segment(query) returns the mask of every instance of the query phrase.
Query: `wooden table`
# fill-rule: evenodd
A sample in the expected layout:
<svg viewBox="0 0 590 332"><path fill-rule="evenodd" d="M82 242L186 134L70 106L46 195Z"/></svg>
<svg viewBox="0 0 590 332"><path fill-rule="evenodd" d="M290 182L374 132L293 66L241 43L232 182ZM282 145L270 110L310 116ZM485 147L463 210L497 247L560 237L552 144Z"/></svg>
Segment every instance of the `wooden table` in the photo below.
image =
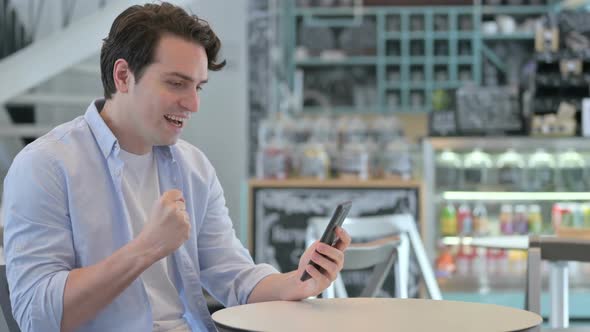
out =
<svg viewBox="0 0 590 332"><path fill-rule="evenodd" d="M524 310L488 304L436 300L381 298L343 298L339 299L317 299L294 302L283 301L258 303L228 308L215 312L212 317L220 331L269 331L296 332L333 331L343 332L350 331L440 331L444 332L475 331L481 332L490 331L534 331L543 322L539 315Z"/></svg>

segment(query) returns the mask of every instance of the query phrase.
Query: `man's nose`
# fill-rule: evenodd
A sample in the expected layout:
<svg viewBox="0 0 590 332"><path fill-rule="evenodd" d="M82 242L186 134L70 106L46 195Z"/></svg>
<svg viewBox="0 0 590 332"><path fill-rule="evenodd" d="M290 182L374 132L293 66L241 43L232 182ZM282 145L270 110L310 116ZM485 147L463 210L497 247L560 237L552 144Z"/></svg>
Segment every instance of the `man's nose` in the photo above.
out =
<svg viewBox="0 0 590 332"><path fill-rule="evenodd" d="M184 97L181 101L181 107L188 111L193 113L198 111L199 103L199 96L197 92L195 90L195 92L189 95Z"/></svg>

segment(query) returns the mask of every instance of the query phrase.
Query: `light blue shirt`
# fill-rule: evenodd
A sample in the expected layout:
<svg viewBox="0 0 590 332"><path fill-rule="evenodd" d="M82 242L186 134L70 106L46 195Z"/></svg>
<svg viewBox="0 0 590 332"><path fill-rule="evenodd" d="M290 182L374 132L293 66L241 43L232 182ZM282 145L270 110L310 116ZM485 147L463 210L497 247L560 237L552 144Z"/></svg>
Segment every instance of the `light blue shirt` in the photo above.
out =
<svg viewBox="0 0 590 332"><path fill-rule="evenodd" d="M23 149L14 160L4 183L3 214L5 225L4 239L8 281L13 313L22 330L45 332L59 331L62 317L64 288L70 270L96 264L133 239L129 218L122 194L121 179L123 163L118 156L121 149L116 138L98 113L105 101L97 100L89 106L85 115L59 126ZM161 192L176 188L183 192L192 226L190 238L173 254L173 279L184 307L184 317L194 331L215 331L201 288L202 286L226 306L245 304L251 292L261 279L278 271L269 265L255 265L248 252L236 237L226 207L222 189L213 167L201 151L181 139L175 145L154 147ZM83 325L78 331L152 331L151 309L143 281L139 277L92 320Z"/></svg>

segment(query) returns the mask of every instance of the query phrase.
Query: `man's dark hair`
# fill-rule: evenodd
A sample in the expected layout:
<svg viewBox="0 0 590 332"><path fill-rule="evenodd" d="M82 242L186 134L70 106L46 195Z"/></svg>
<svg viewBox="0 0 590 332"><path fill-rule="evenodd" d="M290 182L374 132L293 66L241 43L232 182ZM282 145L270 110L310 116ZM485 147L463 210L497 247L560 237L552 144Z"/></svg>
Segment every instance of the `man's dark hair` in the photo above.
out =
<svg viewBox="0 0 590 332"><path fill-rule="evenodd" d="M201 45L205 49L208 60L208 69L214 71L219 70L225 66L225 60L217 63L217 56L221 46L221 42L205 20L200 19L196 16L188 14L185 10L169 3L165 2L159 4L148 4L131 6L120 14L114 21L107 37L103 41L100 58L101 70L101 77L103 85L105 98L109 100L116 91L113 75L114 64L119 58L127 61L130 70L135 76L138 83L146 67L154 61L154 54L160 38L165 34L170 34Z"/></svg>

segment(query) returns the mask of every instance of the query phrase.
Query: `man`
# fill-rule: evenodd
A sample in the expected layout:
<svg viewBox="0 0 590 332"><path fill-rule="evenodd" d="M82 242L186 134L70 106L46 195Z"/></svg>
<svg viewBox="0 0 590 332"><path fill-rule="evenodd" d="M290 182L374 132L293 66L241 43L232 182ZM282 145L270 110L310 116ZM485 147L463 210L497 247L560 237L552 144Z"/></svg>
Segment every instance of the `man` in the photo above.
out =
<svg viewBox="0 0 590 332"><path fill-rule="evenodd" d="M351 239L342 229L338 229L339 242L333 247L316 243L304 252L297 271L281 274L268 265L256 265L235 236L225 205L222 189L211 164L199 150L178 138L186 123L199 107L199 92L207 82L208 70L220 70L226 63L216 61L220 42L207 23L168 3L130 7L116 18L101 50L101 68L105 99L96 100L88 108L85 115L58 127L25 148L15 159L5 180L4 207L6 261L14 316L23 331L202 331L215 329L200 287L205 288L226 306L273 300L297 300L318 294L328 286L342 268L344 251ZM301 283L300 278L306 270L313 278ZM322 268L317 269L307 263L311 259Z"/></svg>

